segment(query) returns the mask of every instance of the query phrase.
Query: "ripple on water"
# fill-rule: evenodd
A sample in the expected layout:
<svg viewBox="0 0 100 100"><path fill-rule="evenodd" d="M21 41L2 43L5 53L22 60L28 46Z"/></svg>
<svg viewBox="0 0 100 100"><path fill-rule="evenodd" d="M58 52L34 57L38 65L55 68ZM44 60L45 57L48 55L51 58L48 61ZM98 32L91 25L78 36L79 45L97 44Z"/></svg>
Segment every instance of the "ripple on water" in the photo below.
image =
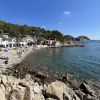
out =
<svg viewBox="0 0 100 100"><path fill-rule="evenodd" d="M62 74L63 73L68 72L73 74L77 79L82 80L89 79L98 81L99 79L100 81L100 52L99 54L100 50L100 43L99 43L96 41L85 42L86 47L82 48L63 48L55 49L57 48L42 49L32 54L28 57L27 58L28 62L33 66L30 67L36 67L38 66L41 70L44 69L48 69L48 71L52 71L57 72Z"/></svg>

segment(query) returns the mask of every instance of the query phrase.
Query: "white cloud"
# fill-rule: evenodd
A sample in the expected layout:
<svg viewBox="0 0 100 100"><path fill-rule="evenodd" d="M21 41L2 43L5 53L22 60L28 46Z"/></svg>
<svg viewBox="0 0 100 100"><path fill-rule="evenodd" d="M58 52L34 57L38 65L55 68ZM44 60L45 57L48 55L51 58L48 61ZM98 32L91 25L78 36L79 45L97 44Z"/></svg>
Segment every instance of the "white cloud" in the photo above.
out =
<svg viewBox="0 0 100 100"><path fill-rule="evenodd" d="M60 22L59 21L58 25L62 25L64 23Z"/></svg>
<svg viewBox="0 0 100 100"><path fill-rule="evenodd" d="M42 28L46 29L45 25L44 27L43 25Z"/></svg>
<svg viewBox="0 0 100 100"><path fill-rule="evenodd" d="M72 13L69 11L64 11L64 15L70 15Z"/></svg>

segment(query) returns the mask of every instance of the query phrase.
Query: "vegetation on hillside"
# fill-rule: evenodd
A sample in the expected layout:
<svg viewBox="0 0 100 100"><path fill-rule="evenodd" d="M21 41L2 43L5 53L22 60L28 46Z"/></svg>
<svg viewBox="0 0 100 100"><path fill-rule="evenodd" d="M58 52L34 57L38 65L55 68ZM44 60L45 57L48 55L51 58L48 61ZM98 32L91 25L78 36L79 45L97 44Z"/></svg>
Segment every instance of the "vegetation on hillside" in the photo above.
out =
<svg viewBox="0 0 100 100"><path fill-rule="evenodd" d="M80 36L76 38L77 41L81 41L90 40L87 36Z"/></svg>
<svg viewBox="0 0 100 100"><path fill-rule="evenodd" d="M62 42L70 41L74 41L75 39L73 36L67 35L64 36L62 33L56 30L51 30L53 31L49 30L45 30L45 29L40 27L36 27L25 25L20 25L4 22L6 21L0 21L0 35L4 34L5 33L9 33L7 34L11 37L17 37L15 38L19 39L27 35L29 35L33 37L36 37L42 39L40 38L50 39L54 39L58 40ZM79 38L76 39L79 40Z"/></svg>

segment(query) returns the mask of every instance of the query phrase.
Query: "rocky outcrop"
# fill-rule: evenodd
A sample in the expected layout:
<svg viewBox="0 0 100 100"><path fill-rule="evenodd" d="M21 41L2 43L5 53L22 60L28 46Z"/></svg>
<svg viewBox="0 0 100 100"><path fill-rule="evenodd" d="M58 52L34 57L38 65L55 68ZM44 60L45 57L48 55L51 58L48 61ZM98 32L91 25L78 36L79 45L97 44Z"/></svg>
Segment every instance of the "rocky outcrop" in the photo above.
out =
<svg viewBox="0 0 100 100"><path fill-rule="evenodd" d="M84 99L89 100L100 100L100 95L99 97L100 94L100 87L96 88L98 87L92 86L94 85L93 82L88 82L90 83L87 82L85 82L81 84L80 87L81 91L87 95L84 95L83 97ZM94 89L95 87L96 89L97 90ZM95 85L97 86L96 83ZM97 92L98 90L99 92Z"/></svg>
<svg viewBox="0 0 100 100"><path fill-rule="evenodd" d="M91 40L86 36L80 36L76 38L76 41L82 41Z"/></svg>
<svg viewBox="0 0 100 100"><path fill-rule="evenodd" d="M5 93L3 89L3 88L0 87L0 100L6 100Z"/></svg>
<svg viewBox="0 0 100 100"><path fill-rule="evenodd" d="M42 93L42 89L44 89L40 86L39 85L37 82L35 82L32 80L30 75L25 75L27 76L23 79L18 79L11 76L6 76L1 74L0 77L0 100L45 100L43 95Z"/></svg>
<svg viewBox="0 0 100 100"><path fill-rule="evenodd" d="M71 87L69 83L68 82L70 81L68 81L66 82L66 84L63 82L57 80L54 82L53 82L46 84L41 84L41 85L39 84L31 78L31 75L29 74L26 75L25 78L21 79L18 79L14 77L10 76L8 76L0 74L0 100L100 100L99 96L100 94L99 95L94 89L94 87L93 89L91 84L91 86L87 83L86 82L81 84L80 88L73 88L71 84ZM95 88L97 91L97 86ZM98 95L97 97L97 93Z"/></svg>
<svg viewBox="0 0 100 100"><path fill-rule="evenodd" d="M48 85L46 92L47 97L50 98L56 99L59 100L80 100L80 99L75 93L73 90L63 83L59 81L55 81L57 82L52 82L52 83Z"/></svg>

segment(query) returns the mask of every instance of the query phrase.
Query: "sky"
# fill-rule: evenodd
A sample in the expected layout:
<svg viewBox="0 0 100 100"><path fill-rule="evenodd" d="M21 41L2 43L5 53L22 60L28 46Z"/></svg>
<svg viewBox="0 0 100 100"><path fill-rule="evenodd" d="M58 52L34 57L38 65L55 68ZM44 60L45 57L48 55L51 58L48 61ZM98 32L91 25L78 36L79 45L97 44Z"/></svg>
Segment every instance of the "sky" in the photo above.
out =
<svg viewBox="0 0 100 100"><path fill-rule="evenodd" d="M18 24L26 24L32 26L37 26L42 27L46 29L54 30L58 30L64 34L71 35L76 37L80 35L85 35L92 39L96 40L100 40L100 0L0 0L0 20L2 20L13 23Z"/></svg>

